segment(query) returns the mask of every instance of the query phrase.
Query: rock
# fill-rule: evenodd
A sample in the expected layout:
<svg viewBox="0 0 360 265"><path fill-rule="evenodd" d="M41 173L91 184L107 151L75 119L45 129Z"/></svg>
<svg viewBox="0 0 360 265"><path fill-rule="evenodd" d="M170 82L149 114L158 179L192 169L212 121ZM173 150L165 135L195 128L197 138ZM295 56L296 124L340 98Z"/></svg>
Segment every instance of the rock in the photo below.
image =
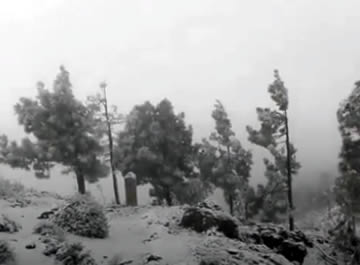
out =
<svg viewBox="0 0 360 265"><path fill-rule="evenodd" d="M262 225L251 226L247 227L248 226L241 227L239 232L241 240L245 242L250 242L256 244L263 244L269 248L282 255L290 261L295 262L302 264L307 254L307 247L312 248L313 244L312 240L308 237L301 231L290 231L285 228L281 226L271 225L266 225L262 224Z"/></svg>
<svg viewBox="0 0 360 265"><path fill-rule="evenodd" d="M214 227L221 232L226 236L230 238L239 238L238 229L238 224L237 220L229 215L222 211L220 207L207 204L209 203L201 203L194 207L189 207L185 210L180 223L181 227L189 228L197 232L201 233L210 229Z"/></svg>
<svg viewBox="0 0 360 265"><path fill-rule="evenodd" d="M37 218L38 219L49 219L52 215L56 214L57 211L59 211L59 208L55 207L55 208L50 209L52 210L42 212Z"/></svg>
<svg viewBox="0 0 360 265"><path fill-rule="evenodd" d="M299 262L297 263L302 264L304 261L305 257L307 254L307 249L304 244L304 243L299 242L295 242L291 240L284 240L280 245L278 248L277 252L282 255L290 261L295 262Z"/></svg>
<svg viewBox="0 0 360 265"><path fill-rule="evenodd" d="M36 244L35 243L32 243L28 244L24 247L27 249L35 249L36 248Z"/></svg>
<svg viewBox="0 0 360 265"><path fill-rule="evenodd" d="M154 261L158 261L162 260L162 257L151 254L146 258L146 263L148 263Z"/></svg>
<svg viewBox="0 0 360 265"><path fill-rule="evenodd" d="M269 231L265 231L260 234L260 237L263 243L267 246L272 249L276 248L281 244L284 239L284 238L280 236L280 235L275 232Z"/></svg>
<svg viewBox="0 0 360 265"><path fill-rule="evenodd" d="M37 219L49 219L51 215L54 215L54 212L52 211L46 211L42 213L41 212L40 216L37 217Z"/></svg>
<svg viewBox="0 0 360 265"><path fill-rule="evenodd" d="M201 265L292 265L292 263L282 256L274 252L267 248L264 248L262 252L259 252L250 248L251 244L246 244L242 242L225 238L213 237L211 238L207 238L203 244L195 249L195 254Z"/></svg>
<svg viewBox="0 0 360 265"><path fill-rule="evenodd" d="M235 255L239 253L239 250L235 249L227 249L227 252L232 255Z"/></svg>

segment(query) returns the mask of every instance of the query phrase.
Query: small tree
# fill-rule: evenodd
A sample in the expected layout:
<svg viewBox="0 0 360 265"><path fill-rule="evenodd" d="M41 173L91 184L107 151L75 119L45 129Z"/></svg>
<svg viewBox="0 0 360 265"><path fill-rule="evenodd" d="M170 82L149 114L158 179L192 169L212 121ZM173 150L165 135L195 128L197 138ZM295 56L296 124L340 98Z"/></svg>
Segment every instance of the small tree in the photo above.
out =
<svg viewBox="0 0 360 265"><path fill-rule="evenodd" d="M20 145L15 141L10 141L6 135L0 135L0 163L8 165L14 168L21 168L29 170L32 168L34 170L36 177L41 178L50 178L50 168L54 165L46 160L43 152L39 152L39 147L32 143L29 138L25 138L21 141Z"/></svg>
<svg viewBox="0 0 360 265"><path fill-rule="evenodd" d="M355 212L360 211L359 199L360 201L360 121L360 82L356 82L355 87L348 98L342 102L338 110L337 115L342 141L342 148L340 154L340 162L339 167L341 175L336 180L335 186L336 200L349 220L350 230L354 233L350 236L354 236L356 232Z"/></svg>
<svg viewBox="0 0 360 265"><path fill-rule="evenodd" d="M150 195L155 196L159 201L165 200L168 205L173 205L174 189L178 184L183 182L186 177L191 177L193 170L193 166L190 158L193 152L192 139L192 128L185 125L184 117L184 113L175 114L171 102L165 98L157 106L153 106L149 101L139 106L135 106L127 118L124 130L119 133L117 153L117 167L122 171L124 176L129 171L136 173L138 184L150 183L153 187Z"/></svg>
<svg viewBox="0 0 360 265"><path fill-rule="evenodd" d="M267 160L264 161L267 169L268 185L266 195L273 194L273 202L275 198L275 194L283 193L283 188L278 188L281 183L286 183L287 198L288 206L289 224L290 230L294 230L294 225L293 212L294 208L292 192L292 175L297 173L300 167L300 165L295 159L296 150L290 142L290 137L287 112L289 103L288 96L288 91L280 77L278 71L275 69L275 81L269 86L268 91L270 94L272 99L276 104L278 108L277 110L271 110L268 108L257 108L258 119L261 123L261 128L257 131L251 127L247 126L250 141L255 144L264 147L271 153L274 158L274 164ZM274 193L277 189L279 191Z"/></svg>
<svg viewBox="0 0 360 265"><path fill-rule="evenodd" d="M106 90L107 85L104 81L99 85L102 91L102 95L98 93L96 96L88 97L88 108L93 109L94 113L98 113L99 129L104 130L107 140L107 144L109 160L112 175L113 183L113 187L115 199L116 204L120 204L120 199L116 174L114 155L113 126L123 123L124 119L123 115L119 114L117 110L116 106L111 106L111 109L109 109Z"/></svg>
<svg viewBox="0 0 360 265"><path fill-rule="evenodd" d="M203 154L200 158L200 171L202 176L207 176L214 185L223 189L225 199L229 205L231 214L234 214L235 200L240 199L238 194L244 195L248 185L248 180L250 176L250 172L252 163L252 156L251 152L244 149L239 140L235 138L235 134L232 129L232 124L224 107L220 101L216 101L215 108L212 113L212 117L215 121L215 131L210 136L209 140L203 139L202 147L203 149Z"/></svg>
<svg viewBox="0 0 360 265"><path fill-rule="evenodd" d="M11 166L28 169L32 168L39 172L44 172L51 165L57 163L66 167L64 173L74 172L77 178L78 190L81 193L85 193L85 179L91 182L96 182L98 178L107 176L108 172L108 168L103 164L100 156L104 152L102 147L97 140L103 136L96 128L97 121L94 117L94 113L78 100L77 100L73 94L69 78L69 74L64 67L60 67L60 71L53 85L53 91L46 90L43 83L38 82L38 95L35 99L23 98L15 105L15 110L18 117L19 124L23 126L26 133L30 134L34 137L36 141L32 142L28 139L23 140L20 145L11 144L11 152L6 155L6 159ZM10 162L16 160L24 162L19 164Z"/></svg>
<svg viewBox="0 0 360 265"><path fill-rule="evenodd" d="M276 222L280 221L277 214L284 214L288 210L287 199L287 192L286 177L282 175L280 171L278 166L267 159L264 159L265 167L265 177L267 178L267 182L265 186L259 185L257 196L258 200L260 200L260 205L262 206L263 220L269 222Z"/></svg>

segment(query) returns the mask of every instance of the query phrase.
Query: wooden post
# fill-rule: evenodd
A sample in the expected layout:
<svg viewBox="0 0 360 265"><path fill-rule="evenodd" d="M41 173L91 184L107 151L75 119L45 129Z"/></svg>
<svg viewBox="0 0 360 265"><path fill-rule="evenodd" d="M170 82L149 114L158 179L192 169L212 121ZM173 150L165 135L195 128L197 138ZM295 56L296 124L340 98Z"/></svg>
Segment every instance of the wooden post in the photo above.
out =
<svg viewBox="0 0 360 265"><path fill-rule="evenodd" d="M125 187L126 201L126 205L129 206L137 206L138 202L137 201L137 183L136 176L134 173L130 172L124 177L125 181Z"/></svg>

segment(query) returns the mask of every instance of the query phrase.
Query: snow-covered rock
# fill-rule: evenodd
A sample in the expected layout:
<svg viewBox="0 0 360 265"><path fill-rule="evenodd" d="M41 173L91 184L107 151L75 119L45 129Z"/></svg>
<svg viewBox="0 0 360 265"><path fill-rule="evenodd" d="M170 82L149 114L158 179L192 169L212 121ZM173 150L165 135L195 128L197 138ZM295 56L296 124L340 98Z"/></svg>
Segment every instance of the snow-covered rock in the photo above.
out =
<svg viewBox="0 0 360 265"><path fill-rule="evenodd" d="M194 207L189 207L185 210L180 223L181 227L189 228L197 232L201 233L207 231L212 228L216 228L226 236L230 238L238 238L238 230L239 222L234 218L228 214L222 211L220 207L216 205L213 205L203 202Z"/></svg>

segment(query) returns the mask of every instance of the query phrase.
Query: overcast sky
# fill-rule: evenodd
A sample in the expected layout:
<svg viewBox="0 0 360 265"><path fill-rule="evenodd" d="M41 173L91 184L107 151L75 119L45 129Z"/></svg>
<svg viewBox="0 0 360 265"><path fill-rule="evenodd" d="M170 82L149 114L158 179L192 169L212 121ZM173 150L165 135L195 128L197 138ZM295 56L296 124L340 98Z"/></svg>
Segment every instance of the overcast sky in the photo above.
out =
<svg viewBox="0 0 360 265"><path fill-rule="evenodd" d="M261 149L248 143L245 128L248 124L257 127L255 107L272 105L266 87L273 79L273 69L278 68L290 94L290 123L293 141L299 150L298 157L304 166L297 178L311 178L323 171L336 172L340 140L337 128L336 111L340 101L350 93L354 82L360 79L360 1L318 0L249 1L229 0L160 0L156 1L84 0L1 0L0 5L0 75L1 79L0 116L1 132L16 138L22 137L22 130L17 124L13 106L21 96L36 96L36 82L40 80L51 86L61 63L69 70L76 95L82 98L97 91L99 82L105 80L109 83L110 102L119 106L121 112L128 112L134 105L150 99L154 104L165 97L172 101L177 111L185 111L187 122L194 125L195 140L208 135L214 126L210 115L216 98L220 99L228 110L236 132L244 145L254 150L256 161L253 177L260 178L263 173Z"/></svg>

